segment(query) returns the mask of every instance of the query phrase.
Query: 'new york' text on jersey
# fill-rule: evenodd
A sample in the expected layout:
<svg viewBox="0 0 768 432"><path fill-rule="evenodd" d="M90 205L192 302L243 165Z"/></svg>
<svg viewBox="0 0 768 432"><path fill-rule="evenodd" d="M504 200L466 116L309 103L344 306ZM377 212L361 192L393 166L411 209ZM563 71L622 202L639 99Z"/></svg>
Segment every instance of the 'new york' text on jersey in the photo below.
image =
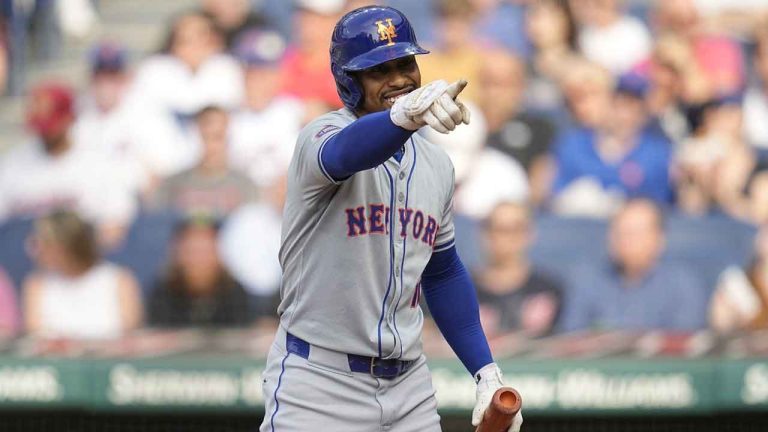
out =
<svg viewBox="0 0 768 432"><path fill-rule="evenodd" d="M334 181L325 171L320 158L320 151L327 140L357 119L347 108L322 115L303 129L299 137L289 170L288 191L285 205L280 258L283 274L279 311L282 326L289 332L318 346L347 353L388 358L416 359L421 353L422 312L418 304L420 277L433 252L449 248L455 242L451 209L454 186L453 166L443 150L415 134L405 143L403 156L400 163L393 157L377 167L359 172L340 182Z"/></svg>

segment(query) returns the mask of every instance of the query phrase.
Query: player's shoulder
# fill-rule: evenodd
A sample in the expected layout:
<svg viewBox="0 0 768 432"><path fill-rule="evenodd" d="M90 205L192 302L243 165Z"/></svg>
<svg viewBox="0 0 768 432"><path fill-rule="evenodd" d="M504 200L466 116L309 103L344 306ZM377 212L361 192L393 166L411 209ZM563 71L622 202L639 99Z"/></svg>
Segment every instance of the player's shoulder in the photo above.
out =
<svg viewBox="0 0 768 432"><path fill-rule="evenodd" d="M302 130L300 134L300 141L319 139L343 128L355 121L356 117L347 108L337 110L326 113L309 122Z"/></svg>

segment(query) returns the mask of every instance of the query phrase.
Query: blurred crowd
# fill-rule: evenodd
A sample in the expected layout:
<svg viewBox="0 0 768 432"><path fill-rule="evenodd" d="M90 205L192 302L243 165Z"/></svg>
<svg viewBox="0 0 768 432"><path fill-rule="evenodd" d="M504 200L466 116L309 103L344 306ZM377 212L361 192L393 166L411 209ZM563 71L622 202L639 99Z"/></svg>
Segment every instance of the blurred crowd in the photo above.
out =
<svg viewBox="0 0 768 432"><path fill-rule="evenodd" d="M768 327L768 0L439 0L421 1L389 0L412 20L420 41L432 54L417 57L423 81L469 79L464 95L472 112L472 122L447 135L421 130L449 153L455 165L457 225L472 227L468 250L478 250L477 256L467 257L477 287L484 327L491 336L518 330L531 337L593 329L694 331L708 328L725 333ZM342 107L330 72L328 48L333 25L344 12L372 2L355 0L294 0L284 18L269 13L270 1L201 0L199 8L175 15L157 52L135 59L119 41L100 41L88 51L88 87L75 90L67 82L37 82L26 95L26 125L33 136L0 155L0 221L6 233L25 225L24 245L0 244L0 256L28 255L35 269L25 272L0 268L0 333L92 338L114 337L138 327L274 325L281 274L277 257L287 169L299 129L316 115ZM724 254L714 278L702 277L701 269L665 259L682 226L715 217L750 233L731 249L725 244L688 252L692 255ZM594 222L605 233L576 246L564 236L560 247L583 259L558 267L552 257L532 255L543 234L536 227L543 220ZM0 34L0 85L8 75L7 38ZM748 260L727 251L747 249Z"/></svg>

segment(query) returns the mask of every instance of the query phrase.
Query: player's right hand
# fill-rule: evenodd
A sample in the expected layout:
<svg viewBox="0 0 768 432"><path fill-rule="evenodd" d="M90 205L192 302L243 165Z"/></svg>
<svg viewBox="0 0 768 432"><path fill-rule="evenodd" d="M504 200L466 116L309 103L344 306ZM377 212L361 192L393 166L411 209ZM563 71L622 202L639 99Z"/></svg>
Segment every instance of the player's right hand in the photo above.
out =
<svg viewBox="0 0 768 432"><path fill-rule="evenodd" d="M457 98L458 94L466 87L468 81L461 79L449 85L444 93L439 96L430 107L422 116L424 122L437 131L441 133L447 133L455 129L455 127L462 123L469 124L470 116L469 111Z"/></svg>
<svg viewBox="0 0 768 432"><path fill-rule="evenodd" d="M443 80L434 81L413 91L407 95L398 99L390 110L390 117L395 124L409 130L416 130L427 125L442 133L447 133L453 130L460 123L469 123L469 110L456 98L466 85L467 81L462 79L450 84Z"/></svg>
<svg viewBox="0 0 768 432"><path fill-rule="evenodd" d="M490 405L494 394L498 389L504 386L502 374L496 363L490 363L479 370L475 375L477 383L476 396L476 404L473 410L472 419L472 426L478 426L482 422L485 412ZM521 409L515 416L509 428L506 432L519 432L523 421Z"/></svg>

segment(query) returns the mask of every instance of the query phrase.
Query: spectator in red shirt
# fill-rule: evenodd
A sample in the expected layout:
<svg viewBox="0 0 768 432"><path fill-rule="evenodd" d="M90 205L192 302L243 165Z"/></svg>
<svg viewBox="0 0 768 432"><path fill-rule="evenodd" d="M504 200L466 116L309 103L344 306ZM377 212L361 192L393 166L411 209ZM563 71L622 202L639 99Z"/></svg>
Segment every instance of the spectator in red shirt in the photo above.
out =
<svg viewBox="0 0 768 432"><path fill-rule="evenodd" d="M307 118L311 118L330 109L336 109L342 106L336 90L336 85L330 70L330 59L328 53L329 36L332 32L336 22L344 10L345 4L343 0L326 1L308 0L299 0L294 15L294 39L286 54L282 64L282 75L284 79L284 91L305 101L309 106Z"/></svg>

